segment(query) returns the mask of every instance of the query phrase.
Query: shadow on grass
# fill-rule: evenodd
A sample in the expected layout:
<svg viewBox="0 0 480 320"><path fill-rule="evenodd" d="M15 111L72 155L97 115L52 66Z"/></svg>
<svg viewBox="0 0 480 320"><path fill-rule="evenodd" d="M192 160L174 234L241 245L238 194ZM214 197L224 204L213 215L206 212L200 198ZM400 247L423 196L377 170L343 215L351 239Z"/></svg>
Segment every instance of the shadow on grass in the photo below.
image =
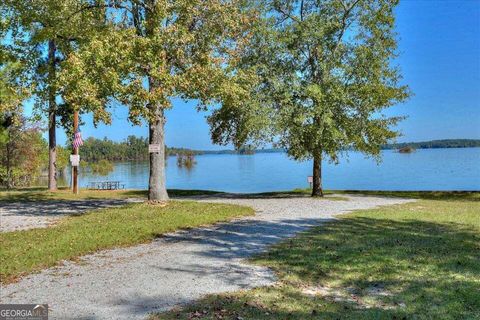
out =
<svg viewBox="0 0 480 320"><path fill-rule="evenodd" d="M58 191L50 192L45 188L39 187L33 188L26 188L7 190L4 189L0 190L0 203L4 202L25 201L34 202L58 200L59 201L66 201L70 202L75 201L105 199L122 199L133 198L146 199L148 195L148 190L135 190L131 189L119 190L98 190L82 189L78 195L73 194L69 188L60 188ZM169 189L168 193L170 197L186 197L209 196L226 194L221 192L204 190L191 190Z"/></svg>
<svg viewBox="0 0 480 320"><path fill-rule="evenodd" d="M68 187L64 187L55 192L50 192L44 187L32 187L7 190L0 188L0 202L27 201L68 200L81 200L135 198L147 198L148 194L148 190L94 190L82 189L79 195L73 195ZM480 201L480 191L385 191L363 190L325 190L325 199L338 200L347 200L347 198L339 197L331 197L332 194L346 194L408 198L434 200L461 201ZM282 191L255 193L230 193L218 191L204 190L169 189L168 192L169 196L175 198L188 197L199 198L203 199L212 197L219 198L235 198L250 199L261 198L266 199L308 197L312 191L308 189L297 189L290 191Z"/></svg>
<svg viewBox="0 0 480 320"><path fill-rule="evenodd" d="M441 223L418 220L391 220L366 217L350 217L331 222L283 242L255 259L256 263L273 268L279 277L281 285L244 292L209 297L181 310L159 315L157 319L187 319L200 311L198 318L210 319L223 310L223 319L235 319L239 316L246 319L408 319L412 318L425 319L479 318L480 314L480 235L478 227L454 223ZM197 241L208 241L213 250L198 253L204 256L223 255L225 259L244 256L235 252L241 242L256 247L257 234L235 230L232 243L214 236ZM317 295L306 295L301 288L323 288L333 286L344 292L345 296L321 293ZM268 225L271 235L284 229Z"/></svg>
<svg viewBox="0 0 480 320"><path fill-rule="evenodd" d="M61 188L56 191L51 192L44 188L21 188L23 189L5 190L0 191L0 204L6 202L36 202L57 200L58 201L78 201L85 200L108 199L146 198L147 192L144 190L94 190L82 189L79 194L73 194L69 188Z"/></svg>
<svg viewBox="0 0 480 320"><path fill-rule="evenodd" d="M480 201L480 191L394 191L372 190L327 190L324 195L335 194L346 194L370 196L391 197L395 197L417 199L430 200L453 201ZM311 189L296 189L289 192L278 192L266 193L269 194L288 194L292 195L296 194L311 195Z"/></svg>

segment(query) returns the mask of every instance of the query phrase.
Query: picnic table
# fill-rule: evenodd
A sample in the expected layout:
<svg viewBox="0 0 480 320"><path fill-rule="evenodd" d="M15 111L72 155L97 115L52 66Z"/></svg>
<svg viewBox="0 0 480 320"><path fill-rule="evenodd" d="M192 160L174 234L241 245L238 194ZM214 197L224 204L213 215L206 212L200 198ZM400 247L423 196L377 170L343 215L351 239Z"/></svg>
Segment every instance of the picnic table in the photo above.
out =
<svg viewBox="0 0 480 320"><path fill-rule="evenodd" d="M89 182L89 186L88 184L89 189L98 190L115 190L124 189L126 184L122 184L121 181L97 181L95 182Z"/></svg>

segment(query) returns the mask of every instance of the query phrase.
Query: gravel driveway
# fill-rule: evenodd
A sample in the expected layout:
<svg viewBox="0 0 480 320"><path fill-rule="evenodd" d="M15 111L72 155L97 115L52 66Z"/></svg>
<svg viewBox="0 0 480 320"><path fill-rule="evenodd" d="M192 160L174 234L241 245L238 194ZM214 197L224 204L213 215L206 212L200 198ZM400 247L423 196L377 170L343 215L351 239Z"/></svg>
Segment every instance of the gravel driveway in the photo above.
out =
<svg viewBox="0 0 480 320"><path fill-rule="evenodd" d="M276 280L268 269L247 264L242 259L264 250L270 245L350 210L371 208L376 206L404 203L411 200L374 197L348 196L348 201L321 200L308 198L210 198L199 201L224 202L252 206L257 212L256 216L240 219L232 222L170 234L150 243L134 247L104 251L81 258L79 262L67 262L63 265L24 278L17 283L1 287L1 303L49 303L51 319L144 319L150 312L168 309L178 304L186 303L209 293L216 293L270 284Z"/></svg>
<svg viewBox="0 0 480 320"><path fill-rule="evenodd" d="M57 200L40 201L8 202L0 202L0 232L4 232L46 227L54 223L66 215L80 214L86 211L97 209L123 205L130 202L141 201L137 199L96 199L94 200L71 200L67 201Z"/></svg>

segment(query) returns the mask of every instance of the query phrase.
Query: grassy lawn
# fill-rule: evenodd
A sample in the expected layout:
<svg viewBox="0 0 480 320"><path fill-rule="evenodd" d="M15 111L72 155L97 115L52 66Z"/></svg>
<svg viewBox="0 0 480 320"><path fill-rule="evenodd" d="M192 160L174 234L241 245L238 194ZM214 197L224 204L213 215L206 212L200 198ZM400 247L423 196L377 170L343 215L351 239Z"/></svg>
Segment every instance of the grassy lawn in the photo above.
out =
<svg viewBox="0 0 480 320"><path fill-rule="evenodd" d="M226 221L235 217L254 214L251 208L233 205L204 203L185 201L170 201L166 207L144 203L131 204L122 207L97 210L78 216L72 216L61 220L58 225L48 228L0 233L0 278L3 283L9 282L22 275L55 265L65 259L73 259L82 255L109 248L134 245L149 241L162 234L184 228L189 228L221 221Z"/></svg>
<svg viewBox="0 0 480 320"><path fill-rule="evenodd" d="M309 231L275 246L267 253L255 258L252 262L273 268L280 279L275 286L206 297L197 303L165 313L154 315L152 319L339 319L480 319L480 193L421 193L416 196L422 200L413 203L351 213L343 216L339 219Z"/></svg>
<svg viewBox="0 0 480 320"><path fill-rule="evenodd" d="M37 188L28 188L16 189L9 191L5 189L0 189L0 202L17 201L37 201L60 200L76 200L109 199L143 198L147 198L148 190L96 190L82 189L78 195L72 193L71 189L67 188L62 188L53 192L49 192L45 187L39 187ZM194 190L182 190L172 189L168 191L169 195L174 197L208 195L221 193L216 191Z"/></svg>
<svg viewBox="0 0 480 320"><path fill-rule="evenodd" d="M0 189L0 202L17 201L37 201L60 200L73 200L106 199L147 198L147 190L96 190L82 189L78 195L72 193L69 188L61 188L54 192L50 192L44 187L14 189L10 191L4 189ZM353 194L379 196L397 197L436 200L434 199L446 200L453 200L457 199L464 200L480 201L477 196L479 192L458 192L454 191L450 192L434 191L381 191L359 190L326 190L325 193L329 200L333 200L344 201L349 199L340 195L345 194ZM292 191L265 192L240 195L245 197L278 198L300 196L306 196L311 193L311 189L296 189ZM181 197L223 194L225 192L204 190L191 190L169 189L168 193L170 197Z"/></svg>

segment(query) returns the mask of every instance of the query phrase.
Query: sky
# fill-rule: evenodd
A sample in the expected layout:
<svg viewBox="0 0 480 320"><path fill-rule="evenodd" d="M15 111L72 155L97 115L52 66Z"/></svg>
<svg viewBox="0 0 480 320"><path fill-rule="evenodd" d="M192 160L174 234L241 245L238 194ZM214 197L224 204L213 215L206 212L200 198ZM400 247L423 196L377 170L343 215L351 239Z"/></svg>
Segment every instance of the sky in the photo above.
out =
<svg viewBox="0 0 480 320"><path fill-rule="evenodd" d="M397 126L403 135L397 141L402 142L463 138L480 139L480 0L447 1L441 0L402 0L396 9L397 25L396 29L399 35L399 58L395 61L401 68L404 77L403 82L409 86L414 95L406 103L392 107L386 115L403 115L409 117ZM209 150L229 148L211 144L209 128L205 120L206 113L198 113L195 109L195 103L175 99L171 110L167 110L166 141L167 146ZM89 115L83 117L85 124L81 129L84 139L93 136L99 138L107 137L113 140L122 141L129 135L148 136L147 126L132 126L127 120L127 107L118 106L114 108L112 126L100 125L95 129ZM66 137L62 129L57 129L58 144L65 144Z"/></svg>

